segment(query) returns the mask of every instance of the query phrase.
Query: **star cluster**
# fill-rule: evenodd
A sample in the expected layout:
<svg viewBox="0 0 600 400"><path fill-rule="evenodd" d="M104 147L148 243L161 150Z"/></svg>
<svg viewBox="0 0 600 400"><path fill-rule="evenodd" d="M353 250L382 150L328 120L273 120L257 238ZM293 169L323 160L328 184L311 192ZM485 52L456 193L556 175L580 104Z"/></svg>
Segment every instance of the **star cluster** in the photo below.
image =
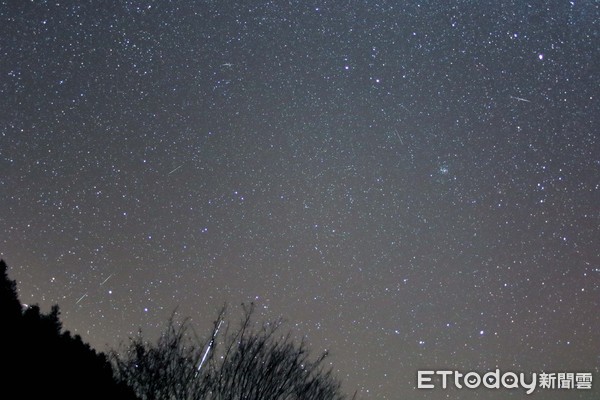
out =
<svg viewBox="0 0 600 400"><path fill-rule="evenodd" d="M305 336L315 351L331 350L331 362L347 389L365 399L446 398L448 392L415 390L418 368L590 371L600 378L600 284L600 147L598 141L598 3L593 1L506 2L290 1L128 1L118 2L68 1L0 1L0 254L8 262L24 303L60 304L65 327L101 349L116 345L141 328L151 336L157 334L172 311L191 316L198 332L208 328L222 303L255 302L261 320L284 316L297 339ZM590 392L545 392L547 399L585 398ZM507 392L481 393L462 391L460 398L505 398Z"/></svg>

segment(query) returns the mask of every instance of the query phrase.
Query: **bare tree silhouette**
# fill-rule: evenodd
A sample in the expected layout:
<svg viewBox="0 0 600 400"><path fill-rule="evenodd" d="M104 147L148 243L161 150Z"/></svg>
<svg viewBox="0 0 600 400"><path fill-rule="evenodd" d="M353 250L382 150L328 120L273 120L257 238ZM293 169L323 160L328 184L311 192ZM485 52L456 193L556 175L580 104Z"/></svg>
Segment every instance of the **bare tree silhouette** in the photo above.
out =
<svg viewBox="0 0 600 400"><path fill-rule="evenodd" d="M155 344L146 341L140 332L122 352L112 351L113 366L118 379L132 387L141 400L243 400L343 400L347 398L342 392L339 382L325 366L326 352L315 358L311 358L305 342L294 343L289 333L282 334L282 320L263 324L258 327L252 320L254 305L243 306L243 317L237 327L230 331L230 326L225 321L225 307L220 311L208 340L200 341L187 320L177 323L173 314L168 321L166 329Z"/></svg>

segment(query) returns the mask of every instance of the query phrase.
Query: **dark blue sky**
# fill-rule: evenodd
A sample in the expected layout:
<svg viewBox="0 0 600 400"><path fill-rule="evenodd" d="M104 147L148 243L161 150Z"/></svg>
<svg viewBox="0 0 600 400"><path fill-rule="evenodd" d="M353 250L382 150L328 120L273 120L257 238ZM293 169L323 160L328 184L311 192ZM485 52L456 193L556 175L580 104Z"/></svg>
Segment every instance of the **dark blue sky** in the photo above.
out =
<svg viewBox="0 0 600 400"><path fill-rule="evenodd" d="M65 327L101 349L118 344L140 328L154 336L177 305L179 314L191 316L198 332L207 332L221 304L229 302L232 320L237 319L237 303L255 301L259 320L285 317L296 337L306 336L313 351L331 350L331 363L350 392L358 389L361 399L439 399L447 397L505 399L508 392L415 391L418 368L576 372L599 372L600 358L600 179L598 41L599 4L595 1L349 1L327 2L128 1L124 2L60 1L0 1L0 254L8 263L24 303L60 304ZM547 391L544 399L591 398L594 393Z"/></svg>

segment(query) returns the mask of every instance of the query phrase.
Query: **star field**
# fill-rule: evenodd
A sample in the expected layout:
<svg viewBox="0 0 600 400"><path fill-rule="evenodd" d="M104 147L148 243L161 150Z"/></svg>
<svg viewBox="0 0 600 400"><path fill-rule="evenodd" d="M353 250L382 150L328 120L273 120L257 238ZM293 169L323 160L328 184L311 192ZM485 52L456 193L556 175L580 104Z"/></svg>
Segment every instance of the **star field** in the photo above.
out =
<svg viewBox="0 0 600 400"><path fill-rule="evenodd" d="M64 326L101 350L120 344L140 328L150 336L157 334L173 310L191 317L197 332L206 332L222 303L228 303L235 321L238 303L255 301L260 321L284 316L297 339L305 336L314 352L330 350L332 365L349 393L358 390L361 399L526 398L524 392L416 390L417 369L594 372L594 391L545 391L544 399L588 399L598 395L600 384L600 169L598 67L599 4L594 1L466 1L224 2L207 1L0 1L0 254L7 262L23 303L60 304Z"/></svg>

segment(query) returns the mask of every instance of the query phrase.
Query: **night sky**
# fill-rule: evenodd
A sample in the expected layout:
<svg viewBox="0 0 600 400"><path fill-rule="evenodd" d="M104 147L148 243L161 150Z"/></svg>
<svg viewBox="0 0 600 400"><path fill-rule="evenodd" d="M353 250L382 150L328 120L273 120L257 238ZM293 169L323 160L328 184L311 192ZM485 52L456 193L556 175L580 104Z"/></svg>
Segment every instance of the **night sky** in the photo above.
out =
<svg viewBox="0 0 600 400"><path fill-rule="evenodd" d="M230 319L239 320L241 303L255 302L258 322L284 316L296 339L305 336L314 354L329 349L331 363L349 393L358 390L361 399L525 398L524 391L415 390L417 369L500 370L526 372L594 372L594 391L543 391L543 399L592 399L600 393L600 264L599 3L595 1L244 1L0 1L0 256L6 260L23 304L61 305L63 326L100 350L118 345L140 328L154 338L176 306L180 316L190 316L197 332L207 334L220 307L228 302Z"/></svg>

